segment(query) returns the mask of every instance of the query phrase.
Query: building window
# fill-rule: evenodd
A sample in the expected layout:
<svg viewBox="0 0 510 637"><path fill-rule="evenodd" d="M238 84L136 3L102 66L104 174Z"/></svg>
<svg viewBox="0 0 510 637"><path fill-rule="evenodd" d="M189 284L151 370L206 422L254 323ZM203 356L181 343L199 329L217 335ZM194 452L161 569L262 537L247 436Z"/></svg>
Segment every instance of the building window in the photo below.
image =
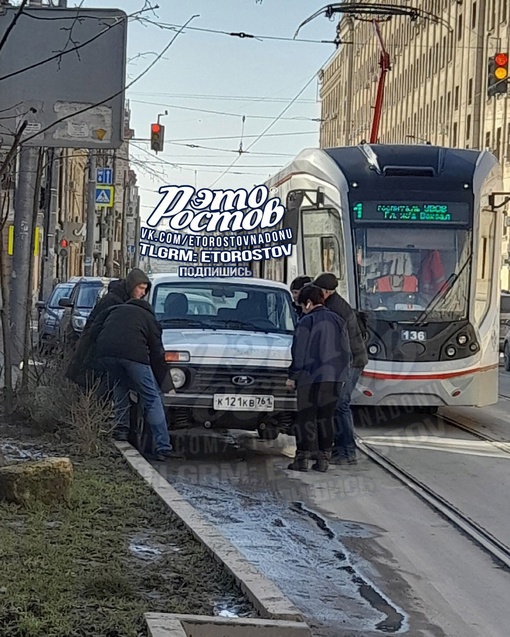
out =
<svg viewBox="0 0 510 637"><path fill-rule="evenodd" d="M470 105L472 104L473 92L473 80L471 77L468 82L468 105Z"/></svg>
<svg viewBox="0 0 510 637"><path fill-rule="evenodd" d="M468 114L466 120L466 140L468 140L470 139L471 129L471 116L472 115Z"/></svg>
<svg viewBox="0 0 510 637"><path fill-rule="evenodd" d="M491 0L490 15L490 27L489 25L490 30L494 30L495 26L496 18L496 4L495 0Z"/></svg>
<svg viewBox="0 0 510 637"><path fill-rule="evenodd" d="M495 154L499 161L501 160L501 144L502 128L498 127L496 131L496 143Z"/></svg>
<svg viewBox="0 0 510 637"><path fill-rule="evenodd" d="M501 22L504 23L507 21L508 9L508 2L502 2L501 5Z"/></svg>
<svg viewBox="0 0 510 637"><path fill-rule="evenodd" d="M460 13L458 17L457 34L457 39L459 42L462 38L463 20L463 18L462 13Z"/></svg>
<svg viewBox="0 0 510 637"><path fill-rule="evenodd" d="M490 150L491 138L491 134L490 132L486 132L485 141L485 147Z"/></svg>
<svg viewBox="0 0 510 637"><path fill-rule="evenodd" d="M475 1L472 6L471 24L471 28L474 30L476 28L477 20L477 2Z"/></svg>
<svg viewBox="0 0 510 637"><path fill-rule="evenodd" d="M457 110L458 110L459 106L459 86L457 86L455 87L454 96L454 109Z"/></svg>
<svg viewBox="0 0 510 637"><path fill-rule="evenodd" d="M458 125L456 121L454 124L453 122L452 137L452 147L457 147L458 139Z"/></svg>

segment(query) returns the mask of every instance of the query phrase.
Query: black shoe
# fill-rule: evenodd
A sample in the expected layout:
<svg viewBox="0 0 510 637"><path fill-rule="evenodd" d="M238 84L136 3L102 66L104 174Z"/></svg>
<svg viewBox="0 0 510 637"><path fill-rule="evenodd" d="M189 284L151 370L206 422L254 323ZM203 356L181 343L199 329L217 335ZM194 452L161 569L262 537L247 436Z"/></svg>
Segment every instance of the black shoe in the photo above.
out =
<svg viewBox="0 0 510 637"><path fill-rule="evenodd" d="M310 453L297 452L294 460L287 468L290 470L295 471L308 472L308 461L310 457Z"/></svg>
<svg viewBox="0 0 510 637"><path fill-rule="evenodd" d="M150 456L150 459L160 462L164 462L170 459L184 459L185 456L176 451L172 450L161 452L156 452L154 455Z"/></svg>
<svg viewBox="0 0 510 637"><path fill-rule="evenodd" d="M335 465L354 465L358 464L358 461L356 456L347 457L338 455L333 455L330 462Z"/></svg>
<svg viewBox="0 0 510 637"><path fill-rule="evenodd" d="M313 470L320 472L325 472L328 470L331 458L331 452L319 452L317 456L317 461L312 467Z"/></svg>

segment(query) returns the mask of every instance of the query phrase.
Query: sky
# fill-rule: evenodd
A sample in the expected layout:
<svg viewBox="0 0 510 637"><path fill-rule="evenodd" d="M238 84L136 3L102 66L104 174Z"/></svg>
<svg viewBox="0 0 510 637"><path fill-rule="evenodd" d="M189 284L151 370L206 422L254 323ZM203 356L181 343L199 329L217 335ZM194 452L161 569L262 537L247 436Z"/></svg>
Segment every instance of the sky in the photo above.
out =
<svg viewBox="0 0 510 637"><path fill-rule="evenodd" d="M240 38L216 33L187 30L180 34L162 59L126 93L131 107L131 127L135 132L131 153L140 188L142 220L146 219L160 199L158 188L164 184L187 185L223 189L252 188L276 173L303 149L318 146L320 109L317 72L336 51L334 44ZM161 24L182 25L194 15L189 27L292 39L299 24L324 5L322 0L158 0L159 8L142 14L157 24L144 24L131 19L128 30L128 82L142 72L175 35L175 30L163 29ZM337 20L330 21L322 15L303 28L298 38L331 41L335 38ZM85 0L81 6L92 8L118 8L132 15L149 4L148 0ZM165 109L169 114L160 118L165 127L165 151L156 155L149 146L150 126ZM290 105L284 115L254 144L255 139ZM253 143L249 153L239 155L240 143L245 150ZM226 174L221 175L237 157L236 163ZM203 146L207 148L191 148L185 144ZM78 2L69 1L68 6L78 6Z"/></svg>

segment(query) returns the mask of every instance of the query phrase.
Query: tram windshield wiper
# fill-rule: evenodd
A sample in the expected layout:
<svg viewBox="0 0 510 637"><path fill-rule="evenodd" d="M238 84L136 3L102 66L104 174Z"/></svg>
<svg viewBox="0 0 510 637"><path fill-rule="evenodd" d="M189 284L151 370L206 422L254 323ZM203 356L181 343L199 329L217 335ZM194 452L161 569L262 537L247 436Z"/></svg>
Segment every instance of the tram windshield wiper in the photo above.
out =
<svg viewBox="0 0 510 637"><path fill-rule="evenodd" d="M452 273L448 278L443 286L431 300L413 324L415 326L420 326L424 324L426 320L439 304L455 287L464 271L471 262L472 258L472 252L461 267L458 273Z"/></svg>

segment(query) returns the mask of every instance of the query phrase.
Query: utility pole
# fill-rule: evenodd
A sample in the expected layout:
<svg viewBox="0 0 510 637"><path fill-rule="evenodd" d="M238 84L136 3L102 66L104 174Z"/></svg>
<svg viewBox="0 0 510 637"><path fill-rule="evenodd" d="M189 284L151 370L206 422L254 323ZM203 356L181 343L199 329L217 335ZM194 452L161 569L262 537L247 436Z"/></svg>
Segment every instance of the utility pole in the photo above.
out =
<svg viewBox="0 0 510 637"><path fill-rule="evenodd" d="M128 199L129 188L128 183L128 170L124 169L123 190L123 203L122 208L121 229L120 274L121 278L125 277L127 273L127 260L128 256L127 249L127 214L129 202Z"/></svg>
<svg viewBox="0 0 510 637"><path fill-rule="evenodd" d="M113 277L114 271L114 253L115 231L116 219L115 210L115 206L110 207L108 229L108 248L106 269L107 271L107 277ZM113 180L114 188L116 188L117 162L117 154L114 150L113 157Z"/></svg>
<svg viewBox="0 0 510 637"><path fill-rule="evenodd" d="M140 215L140 196L138 195L136 200L135 217L135 232L134 243L135 249L133 262L132 267L139 268L139 250L140 228L141 224Z"/></svg>
<svg viewBox="0 0 510 637"><path fill-rule="evenodd" d="M87 199L86 222L85 253L85 276L93 276L93 260L96 218L95 204L96 188L96 169L97 165L96 158L94 151L90 149L89 153L88 172L88 194Z"/></svg>
<svg viewBox="0 0 510 637"><path fill-rule="evenodd" d="M47 152L47 168L46 187L45 210L44 239L44 251L42 263L41 289L40 300L47 300L53 288L53 282L55 278L55 232L57 220L59 177L59 165L56 156L55 149L50 148Z"/></svg>
<svg viewBox="0 0 510 637"><path fill-rule="evenodd" d="M15 196L14 241L12 265L11 304L11 315L10 319L13 337L12 341L13 347L13 364L18 365L22 359L26 335L26 317L31 308L26 307L29 291L32 283L29 279L29 265L32 257L31 250L31 239L34 232L33 215L33 209L35 198L35 188L38 165L38 150L34 148L21 146L19 157L19 166L17 190Z"/></svg>

